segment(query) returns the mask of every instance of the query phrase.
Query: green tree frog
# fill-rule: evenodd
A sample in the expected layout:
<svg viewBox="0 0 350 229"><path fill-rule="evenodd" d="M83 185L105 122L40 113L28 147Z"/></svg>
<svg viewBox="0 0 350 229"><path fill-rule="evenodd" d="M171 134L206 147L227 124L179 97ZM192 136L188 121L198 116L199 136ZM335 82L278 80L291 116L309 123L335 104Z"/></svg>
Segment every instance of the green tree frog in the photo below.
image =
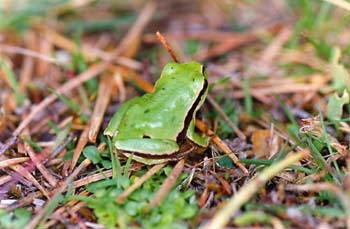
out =
<svg viewBox="0 0 350 229"><path fill-rule="evenodd" d="M112 142L117 150L121 152L128 157L132 154L132 159L147 164L156 164L176 159L181 155L181 145L185 144L197 147L206 147L208 144L208 137L202 136L195 132L195 119L196 113L205 100L208 89L208 78L203 65L197 62L181 63L168 63L164 68L158 81L155 83L154 92L146 94L140 97L135 97L121 105L112 118L104 132L105 135L112 137Z"/></svg>

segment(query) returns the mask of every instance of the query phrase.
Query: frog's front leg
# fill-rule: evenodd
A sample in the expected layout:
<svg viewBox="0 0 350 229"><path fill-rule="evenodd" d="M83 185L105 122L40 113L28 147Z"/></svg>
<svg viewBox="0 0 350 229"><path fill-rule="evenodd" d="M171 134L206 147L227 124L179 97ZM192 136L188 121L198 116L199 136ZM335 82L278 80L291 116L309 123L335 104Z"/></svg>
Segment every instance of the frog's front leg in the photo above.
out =
<svg viewBox="0 0 350 229"><path fill-rule="evenodd" d="M116 135L117 133L117 131L122 119L127 111L131 105L135 104L139 97L136 97L130 100L129 100L121 105L118 110L113 116L104 132L104 136L105 135L112 137Z"/></svg>
<svg viewBox="0 0 350 229"><path fill-rule="evenodd" d="M114 141L115 147L119 150L130 152L135 152L141 154L150 155L155 156L170 155L178 151L179 151L179 147L177 143L172 140L162 139L140 138L142 139L136 138L134 139L115 139Z"/></svg>
<svg viewBox="0 0 350 229"><path fill-rule="evenodd" d="M187 131L186 136L192 141L200 146L205 147L207 147L209 143L209 138L206 136L201 136L197 133L195 131L195 120L193 119L190 123L188 128Z"/></svg>

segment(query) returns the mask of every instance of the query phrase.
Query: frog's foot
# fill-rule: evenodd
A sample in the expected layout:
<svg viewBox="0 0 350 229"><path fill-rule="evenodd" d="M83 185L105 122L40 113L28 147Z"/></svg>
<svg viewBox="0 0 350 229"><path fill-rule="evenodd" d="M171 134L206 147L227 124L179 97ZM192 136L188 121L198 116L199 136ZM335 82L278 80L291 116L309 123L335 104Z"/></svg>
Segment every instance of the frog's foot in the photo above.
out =
<svg viewBox="0 0 350 229"><path fill-rule="evenodd" d="M187 137L193 142L197 144L202 147L207 147L209 143L209 138L206 136L202 136L195 132L195 123L193 119L190 123L190 124L187 131Z"/></svg>
<svg viewBox="0 0 350 229"><path fill-rule="evenodd" d="M161 139L155 139L145 138L143 139L124 139L126 140L120 139L115 141L115 147L121 151L134 152L138 154L140 154L152 156L163 156L170 155L178 151L179 150L179 146L178 145L175 141L171 140Z"/></svg>

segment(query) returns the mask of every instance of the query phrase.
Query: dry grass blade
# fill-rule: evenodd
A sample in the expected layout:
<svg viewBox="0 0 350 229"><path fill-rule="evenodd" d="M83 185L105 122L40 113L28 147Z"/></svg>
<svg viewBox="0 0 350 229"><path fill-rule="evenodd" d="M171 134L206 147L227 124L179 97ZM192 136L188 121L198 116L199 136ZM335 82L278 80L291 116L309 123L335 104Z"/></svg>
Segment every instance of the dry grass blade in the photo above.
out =
<svg viewBox="0 0 350 229"><path fill-rule="evenodd" d="M26 206L31 204L35 198L39 198L43 195L41 191L37 191L37 192L30 193L30 194L19 200L19 202L10 206L9 206L5 209L8 211L12 211L19 208Z"/></svg>
<svg viewBox="0 0 350 229"><path fill-rule="evenodd" d="M211 58L218 56L233 49L252 42L256 41L257 38L255 34L251 33L247 33L249 34L241 35L237 35L237 37L227 40L225 40L209 49L205 51L201 52L200 52L193 57L195 60L200 61L204 61Z"/></svg>
<svg viewBox="0 0 350 229"><path fill-rule="evenodd" d="M224 190L228 195L232 195L232 189L228 181L227 181L222 177L218 174L212 171L208 171L214 176L215 176L215 178L219 180L220 184L221 183Z"/></svg>
<svg viewBox="0 0 350 229"><path fill-rule="evenodd" d="M24 144L26 151L30 157L32 162L41 173L43 176L49 183L52 187L55 187L58 181L57 180L48 170L44 165L40 159L38 158L33 149L26 141Z"/></svg>
<svg viewBox="0 0 350 229"><path fill-rule="evenodd" d="M267 96L262 94L257 91L253 90L250 91L250 92L253 97L265 104L271 104L273 100L271 99ZM230 76L231 74L218 66L213 65L209 65L210 69L222 75L226 75ZM234 86L239 88L242 89L243 87L242 81L232 76L230 81Z"/></svg>
<svg viewBox="0 0 350 229"><path fill-rule="evenodd" d="M8 175L4 175L6 176L1 176L0 179L0 186L5 184L11 181L12 180L12 176Z"/></svg>
<svg viewBox="0 0 350 229"><path fill-rule="evenodd" d="M261 61L265 63L271 63L278 55L284 44L289 40L293 33L292 29L288 27L282 29L272 43L262 52L261 57Z"/></svg>
<svg viewBox="0 0 350 229"><path fill-rule="evenodd" d="M286 185L286 190L296 191L307 192L314 192L329 191L333 193L338 199L343 206L346 212L347 220L347 228L350 228L350 212L349 193L345 192L339 187L334 184L323 182L325 183L318 183L308 184L298 185L290 184Z"/></svg>
<svg viewBox="0 0 350 229"><path fill-rule="evenodd" d="M304 151L292 155L288 157L265 169L253 179L239 190L237 194L232 198L228 202L223 208L217 211L212 219L205 225L204 229L217 229L224 228L227 223L232 215L245 203L269 180L284 169L296 162L308 156L310 152Z"/></svg>
<svg viewBox="0 0 350 229"><path fill-rule="evenodd" d="M326 1L337 6L346 10L350 11L350 3L344 0L323 0Z"/></svg>
<svg viewBox="0 0 350 229"><path fill-rule="evenodd" d="M165 180L159 189L155 194L153 198L149 204L145 207L145 212L147 212L153 208L154 207L158 206L163 200L169 192L178 178L181 174L183 170L185 162L185 160L183 159L178 162L177 163L169 175Z"/></svg>
<svg viewBox="0 0 350 229"><path fill-rule="evenodd" d="M104 113L108 105L110 99L112 87L112 84L110 83L111 77L106 75L105 75L101 77L101 78L98 91L98 95L94 109L93 113L90 119L91 125L89 132L89 141L92 142L96 142L97 135L100 129L103 119Z"/></svg>
<svg viewBox="0 0 350 229"><path fill-rule="evenodd" d="M124 80L126 80L130 78L135 84L146 92L151 93L153 92L153 85L150 83L146 81L138 74L134 71L124 68L118 67L113 65L109 65L109 70L113 72L115 74L120 74Z"/></svg>
<svg viewBox="0 0 350 229"><path fill-rule="evenodd" d="M91 66L86 72L85 72L81 74L75 78L66 83L56 90L56 92L60 94L64 94L80 85L84 82L94 77L95 77L106 69L107 65L106 63L102 63ZM29 123L34 119L36 115L57 99L57 95L53 94L47 97L42 101L34 108L32 110L28 116L23 120L13 133L13 136L18 136ZM1 151L0 154L2 153Z"/></svg>
<svg viewBox="0 0 350 229"><path fill-rule="evenodd" d="M17 173L24 177L29 181L42 192L44 196L46 196L49 200L50 198L49 194L48 192L31 174L26 168L18 164L16 165L12 165L9 167Z"/></svg>
<svg viewBox="0 0 350 229"><path fill-rule="evenodd" d="M14 158L10 159L0 160L0 169L3 169L12 165L14 165L22 163L27 161L31 158L27 157L17 157L19 158ZM1 181L0 184L1 186Z"/></svg>
<svg viewBox="0 0 350 229"><path fill-rule="evenodd" d="M76 200L71 200L64 206L59 208L52 214L54 219L56 215L57 218L62 217L67 217L68 213L66 212L67 210L67 208L74 212L76 212L82 207L86 205L86 203L84 202L80 202ZM50 228L50 226L52 226L58 221L56 220L51 220L47 222L44 227L46 228ZM79 193L79 196L88 196L89 193L87 191L83 191Z"/></svg>
<svg viewBox="0 0 350 229"><path fill-rule="evenodd" d="M91 183L105 179L107 178L105 177L112 177L113 175L113 171L111 170L106 170L108 171L104 171L102 175L101 173L96 174L74 181L73 187L76 188L78 188L87 185ZM86 162L83 164L88 165L88 163Z"/></svg>
<svg viewBox="0 0 350 229"><path fill-rule="evenodd" d="M53 48L53 44L45 37L41 37L41 38L39 42L39 51L42 55L46 56L50 56L52 52ZM37 63L37 69L36 71L40 78L44 76L49 72L51 65L51 64L45 61L42 61L38 60Z"/></svg>
<svg viewBox="0 0 350 229"><path fill-rule="evenodd" d="M156 173L166 165L165 163L161 164L158 164L154 166L149 170L140 178L138 179L122 193L117 197L117 202L120 203L126 198L133 192L140 187L145 182Z"/></svg>
<svg viewBox="0 0 350 229"><path fill-rule="evenodd" d="M96 58L100 58L102 60L109 62L114 62L123 66L133 69L141 69L142 65L138 62L129 58L114 55L111 53L106 52L92 47L91 46L83 45L82 47L82 51L81 51L83 55L87 60L92 61L96 59ZM47 39L48 39L55 45L59 47L68 51L72 52L76 50L76 44L71 40L47 27L44 27L43 30L45 30L47 35Z"/></svg>
<svg viewBox="0 0 350 229"><path fill-rule="evenodd" d="M91 164L91 162L89 159L85 159L70 175L70 176L65 179L63 183L60 184L59 188L55 190L54 194L51 199L55 199L64 192L73 181L77 175L81 173L87 166ZM45 215L45 214L50 206L50 204L46 203L45 207L41 209L40 210L31 220L27 225L26 228L29 229L34 229L40 222ZM98 148L99 152L101 152L105 149L105 144L101 144Z"/></svg>
<svg viewBox="0 0 350 229"><path fill-rule="evenodd" d="M32 58L30 57L25 57L24 59L23 66L21 70L20 76L20 80L19 87L22 93L24 93L26 89L26 88L30 82L32 77L34 62Z"/></svg>
<svg viewBox="0 0 350 229"><path fill-rule="evenodd" d="M252 94L257 93L263 95L288 94L289 93L298 93L314 91L318 91L325 87L322 85L304 84L300 84L294 83L295 84L278 85L262 88L250 88ZM244 92L242 91L237 91L233 93L233 97L236 98L243 98L244 96Z"/></svg>
<svg viewBox="0 0 350 229"><path fill-rule="evenodd" d="M113 54L113 56L118 56L120 55L126 57L131 57L135 55L139 47L140 42L141 38L141 35L145 27L149 22L153 16L156 9L156 5L154 1L148 1L140 13L137 20L125 36L116 50Z"/></svg>
<svg viewBox="0 0 350 229"><path fill-rule="evenodd" d="M73 157L70 166L70 171L72 172L74 169L83 150L88 141L88 136L90 129L90 123L88 123L84 128L84 129L81 134L79 138L79 140L76 147L75 146Z"/></svg>
<svg viewBox="0 0 350 229"><path fill-rule="evenodd" d="M318 58L313 55L309 53L297 50L292 50L284 49L281 54L280 57L286 63L290 63L292 62L304 64L313 68L314 69L318 69L322 71L327 71L328 68L329 70L329 64L323 60L319 58Z"/></svg>
<svg viewBox="0 0 350 229"><path fill-rule="evenodd" d="M54 58L50 57L50 56L27 49L19 47L4 44L0 44L0 51L7 53L18 54L19 54L30 57L36 58L42 61L55 64L60 65L59 61Z"/></svg>

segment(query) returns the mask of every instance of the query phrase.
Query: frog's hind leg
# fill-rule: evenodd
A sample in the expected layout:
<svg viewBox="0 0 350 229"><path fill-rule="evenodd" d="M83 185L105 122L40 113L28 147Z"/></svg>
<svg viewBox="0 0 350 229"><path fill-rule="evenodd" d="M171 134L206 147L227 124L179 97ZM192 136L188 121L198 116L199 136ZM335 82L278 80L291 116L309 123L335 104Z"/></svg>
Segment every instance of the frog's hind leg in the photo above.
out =
<svg viewBox="0 0 350 229"><path fill-rule="evenodd" d="M115 141L115 147L120 150L130 152L135 152L140 154L151 155L155 156L170 155L178 151L179 151L179 147L177 143L175 141L171 140L163 139L138 138L136 139L119 139Z"/></svg>

